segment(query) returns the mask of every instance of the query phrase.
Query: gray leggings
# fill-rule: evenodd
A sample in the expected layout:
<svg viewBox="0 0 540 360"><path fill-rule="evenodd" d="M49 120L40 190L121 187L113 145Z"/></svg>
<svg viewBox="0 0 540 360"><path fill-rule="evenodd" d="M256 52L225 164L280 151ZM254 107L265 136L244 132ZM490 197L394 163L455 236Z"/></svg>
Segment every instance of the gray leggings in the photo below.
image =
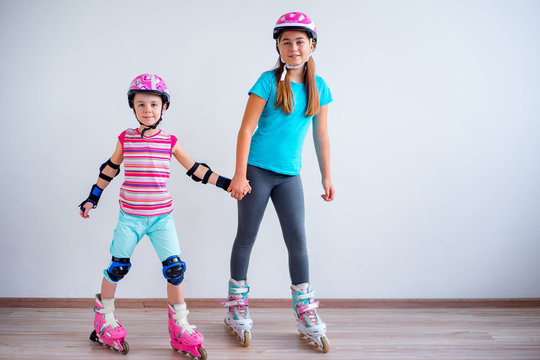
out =
<svg viewBox="0 0 540 360"><path fill-rule="evenodd" d="M299 175L294 176L281 174L253 166L248 164L247 176L253 191L238 202L238 228L231 256L231 277L236 280L246 280L250 256L269 198L271 198L277 213L288 252L289 262L289 270L292 284L309 283L309 264L306 244L305 225L304 197L301 179Z"/></svg>

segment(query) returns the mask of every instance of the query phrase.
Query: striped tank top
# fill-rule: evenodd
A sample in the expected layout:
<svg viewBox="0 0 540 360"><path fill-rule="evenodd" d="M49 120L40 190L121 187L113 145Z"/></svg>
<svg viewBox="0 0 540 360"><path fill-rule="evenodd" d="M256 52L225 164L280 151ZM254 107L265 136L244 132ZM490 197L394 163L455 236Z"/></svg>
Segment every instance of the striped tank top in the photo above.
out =
<svg viewBox="0 0 540 360"><path fill-rule="evenodd" d="M120 208L125 213L138 216L156 216L170 213L173 209L172 197L166 188L166 182L170 174L170 163L172 155L172 150L177 140L176 137L165 133L161 130L153 136L142 138L138 129L128 129L118 137L123 149L125 179L120 189Z"/></svg>

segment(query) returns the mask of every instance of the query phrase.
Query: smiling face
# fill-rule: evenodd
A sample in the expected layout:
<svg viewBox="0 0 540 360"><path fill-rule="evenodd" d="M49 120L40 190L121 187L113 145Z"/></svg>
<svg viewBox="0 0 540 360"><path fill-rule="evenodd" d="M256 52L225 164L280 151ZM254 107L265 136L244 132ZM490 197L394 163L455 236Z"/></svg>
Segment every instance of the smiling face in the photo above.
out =
<svg viewBox="0 0 540 360"><path fill-rule="evenodd" d="M162 97L156 94L140 92L135 94L133 101L133 106L135 114L138 120L143 124L147 126L151 126L157 122L165 111L167 107L163 107Z"/></svg>
<svg viewBox="0 0 540 360"><path fill-rule="evenodd" d="M313 42L310 47L310 40L305 31L289 30L284 32L279 36L278 50L284 61L290 66L297 66L302 64L307 60L310 53L314 50L315 45Z"/></svg>

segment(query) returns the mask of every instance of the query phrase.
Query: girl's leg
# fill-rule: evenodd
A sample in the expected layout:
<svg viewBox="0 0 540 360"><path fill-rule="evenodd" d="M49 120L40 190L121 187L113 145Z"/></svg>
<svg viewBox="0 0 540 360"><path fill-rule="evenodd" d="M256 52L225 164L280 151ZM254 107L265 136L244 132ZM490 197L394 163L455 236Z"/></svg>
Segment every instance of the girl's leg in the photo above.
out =
<svg viewBox="0 0 540 360"><path fill-rule="evenodd" d="M272 185L272 172L249 165L248 164L247 177L252 187L252 192L246 195L242 200L238 201L238 223L237 234L232 249L230 266L231 270L231 278L239 281L246 280L250 256L269 198Z"/></svg>
<svg viewBox="0 0 540 360"><path fill-rule="evenodd" d="M105 299L108 298L114 298L115 296L115 292L117 287L117 283L115 283L108 281L104 276L102 281L101 288L101 298Z"/></svg>
<svg viewBox="0 0 540 360"><path fill-rule="evenodd" d="M168 300L170 304L180 304L185 302L184 297L184 284L182 283L176 286L169 283L167 285L167 294Z"/></svg>
<svg viewBox="0 0 540 360"><path fill-rule="evenodd" d="M289 266L292 285L291 286L293 305L300 333L318 345L323 352L329 352L329 344L326 334L326 325L316 311L319 303L314 300L314 294L309 283L309 263L306 242L304 201L302 185L300 176L292 176L274 188L271 196L279 218L289 255Z"/></svg>
<svg viewBox="0 0 540 360"><path fill-rule="evenodd" d="M112 242L110 248L110 252L113 258L110 265L115 258L130 260L136 246L144 235L143 226L141 217L126 214L120 211L117 225L114 231ZM101 286L101 298L104 299L114 298L118 282L114 282L108 277L109 275L110 266L103 271L104 275ZM120 279L124 277L121 275Z"/></svg>
<svg viewBox="0 0 540 360"><path fill-rule="evenodd" d="M173 213L150 218L150 224L147 230L147 234L155 250L160 262L172 257L180 257L181 251L178 235L174 221ZM184 303L184 284L175 285L167 282L167 297L170 304L179 304Z"/></svg>
<svg viewBox="0 0 540 360"><path fill-rule="evenodd" d="M196 330L195 326L190 325L187 319L189 313L184 297L184 285L182 281L184 274L180 271L179 264L181 251L178 236L174 222L173 213L152 217L148 219L148 226L146 233L153 245L160 262L165 266L170 266L168 270L175 269L171 274L166 270L164 275L167 280L168 316L168 323L169 335L171 339L171 346L176 350L187 352L193 357L201 359L206 359L206 352L202 345L204 338L202 334ZM170 264L165 260L176 260Z"/></svg>
<svg viewBox="0 0 540 360"><path fill-rule="evenodd" d="M304 194L301 179L299 175L295 176L288 176L278 185L272 190L271 197L278 216L287 248L289 257L289 270L292 284L309 283L309 261L306 243L305 226Z"/></svg>

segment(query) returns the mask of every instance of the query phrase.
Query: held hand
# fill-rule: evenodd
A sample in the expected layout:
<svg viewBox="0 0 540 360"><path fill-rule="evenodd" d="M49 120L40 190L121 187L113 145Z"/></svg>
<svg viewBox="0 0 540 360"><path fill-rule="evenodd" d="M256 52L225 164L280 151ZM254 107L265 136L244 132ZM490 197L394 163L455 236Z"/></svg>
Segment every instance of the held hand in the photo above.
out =
<svg viewBox="0 0 540 360"><path fill-rule="evenodd" d="M330 180L323 180L322 183L325 194L321 195L322 199L328 202L333 200L334 198L335 191L333 186Z"/></svg>
<svg viewBox="0 0 540 360"><path fill-rule="evenodd" d="M84 218L89 218L89 213L92 208L93 208L93 204L92 203L88 201L83 206L85 210L84 209L84 213L81 208L80 211L80 216Z"/></svg>
<svg viewBox="0 0 540 360"><path fill-rule="evenodd" d="M229 188L226 190L231 193L231 197L232 197L238 200L241 200L246 194L251 192L251 187L249 184L249 180L248 180L244 177L239 177L235 175L232 179Z"/></svg>

